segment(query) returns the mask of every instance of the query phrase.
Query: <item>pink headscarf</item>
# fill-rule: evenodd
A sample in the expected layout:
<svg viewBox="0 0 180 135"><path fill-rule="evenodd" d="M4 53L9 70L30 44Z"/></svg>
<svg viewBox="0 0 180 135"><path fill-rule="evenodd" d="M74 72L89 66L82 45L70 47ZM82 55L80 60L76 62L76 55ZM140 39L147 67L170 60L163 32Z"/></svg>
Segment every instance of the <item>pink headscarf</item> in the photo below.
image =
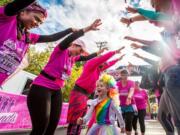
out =
<svg viewBox="0 0 180 135"><path fill-rule="evenodd" d="M36 3L34 3L29 6L25 8L25 10L30 11L40 12L44 15L45 19L47 17L47 13L46 9L45 9L41 6L35 2Z"/></svg>

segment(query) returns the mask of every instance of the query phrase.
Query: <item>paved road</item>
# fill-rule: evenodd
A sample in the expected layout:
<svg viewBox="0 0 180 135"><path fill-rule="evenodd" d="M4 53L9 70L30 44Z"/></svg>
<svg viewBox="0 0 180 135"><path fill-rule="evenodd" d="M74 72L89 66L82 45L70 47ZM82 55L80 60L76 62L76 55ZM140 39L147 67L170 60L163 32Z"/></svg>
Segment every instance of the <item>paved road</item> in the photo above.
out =
<svg viewBox="0 0 180 135"><path fill-rule="evenodd" d="M149 120L151 121L146 121L146 135L165 135L165 131L164 130L161 126L159 122L154 120ZM55 135L66 135L66 128L59 128L58 130L57 128ZM0 133L0 135L29 135L29 132L24 133L26 132L22 133ZM83 130L81 135L85 135L85 130L84 132Z"/></svg>

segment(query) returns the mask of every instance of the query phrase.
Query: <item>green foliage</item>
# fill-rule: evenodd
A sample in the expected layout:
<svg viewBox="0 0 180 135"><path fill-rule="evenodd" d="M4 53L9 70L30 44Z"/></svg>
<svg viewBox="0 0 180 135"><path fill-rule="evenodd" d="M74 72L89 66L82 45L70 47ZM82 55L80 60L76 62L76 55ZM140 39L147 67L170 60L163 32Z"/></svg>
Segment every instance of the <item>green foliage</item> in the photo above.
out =
<svg viewBox="0 0 180 135"><path fill-rule="evenodd" d="M34 49L36 48L32 48L28 51L29 65L25 70L26 71L36 75L38 75L47 62L50 56L52 50L49 48L45 49L43 52L39 52Z"/></svg>
<svg viewBox="0 0 180 135"><path fill-rule="evenodd" d="M0 0L0 6L3 6L12 1L14 0Z"/></svg>

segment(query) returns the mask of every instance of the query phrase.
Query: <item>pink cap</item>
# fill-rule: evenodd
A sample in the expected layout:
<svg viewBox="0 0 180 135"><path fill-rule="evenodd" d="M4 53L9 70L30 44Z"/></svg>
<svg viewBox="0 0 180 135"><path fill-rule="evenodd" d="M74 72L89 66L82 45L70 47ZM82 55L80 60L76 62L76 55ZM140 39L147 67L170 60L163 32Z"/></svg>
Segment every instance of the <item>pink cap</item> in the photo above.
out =
<svg viewBox="0 0 180 135"><path fill-rule="evenodd" d="M83 41L79 39L75 40L72 44L79 45L77 46L81 46L82 50L86 53L87 53L86 46L84 42L85 41Z"/></svg>

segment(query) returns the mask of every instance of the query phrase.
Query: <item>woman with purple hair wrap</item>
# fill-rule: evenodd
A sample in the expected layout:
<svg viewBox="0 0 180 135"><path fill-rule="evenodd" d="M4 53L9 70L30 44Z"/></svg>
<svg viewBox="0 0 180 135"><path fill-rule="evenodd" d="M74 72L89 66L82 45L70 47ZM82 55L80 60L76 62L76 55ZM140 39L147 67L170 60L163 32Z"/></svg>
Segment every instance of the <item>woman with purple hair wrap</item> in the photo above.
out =
<svg viewBox="0 0 180 135"><path fill-rule="evenodd" d="M41 35L30 33L29 34L29 29L37 27L44 22L45 18L47 17L47 13L46 10L36 3L35 2L34 4L35 0L14 0L13 2L9 3L4 6L0 7L0 36L1 34L0 43L0 87L10 75L13 74L22 61L22 60L25 55L30 44L31 44L56 41L62 38L68 34L75 31L77 31L71 28L70 28L64 31L60 32L50 35Z"/></svg>

